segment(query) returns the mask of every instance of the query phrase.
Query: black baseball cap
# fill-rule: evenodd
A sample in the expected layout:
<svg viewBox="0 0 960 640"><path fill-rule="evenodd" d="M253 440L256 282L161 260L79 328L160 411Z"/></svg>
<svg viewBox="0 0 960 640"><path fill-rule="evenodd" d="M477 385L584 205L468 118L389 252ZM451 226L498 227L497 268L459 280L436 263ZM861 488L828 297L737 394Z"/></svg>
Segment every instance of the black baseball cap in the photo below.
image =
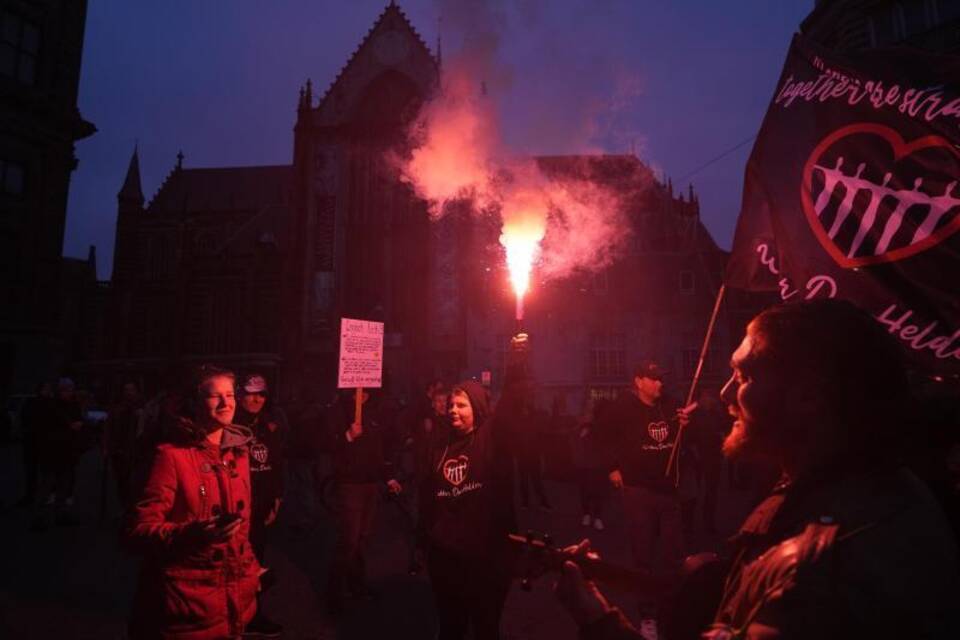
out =
<svg viewBox="0 0 960 640"><path fill-rule="evenodd" d="M634 378L649 378L653 380L663 380L664 376L664 371L655 361L647 360L639 364L634 371Z"/></svg>

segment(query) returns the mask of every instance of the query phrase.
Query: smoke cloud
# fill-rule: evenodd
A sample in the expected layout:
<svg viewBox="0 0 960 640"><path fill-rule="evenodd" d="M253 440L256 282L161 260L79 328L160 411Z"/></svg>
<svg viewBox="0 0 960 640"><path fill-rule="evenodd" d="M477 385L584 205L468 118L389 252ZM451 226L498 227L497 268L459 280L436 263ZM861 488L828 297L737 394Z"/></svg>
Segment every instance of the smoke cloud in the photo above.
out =
<svg viewBox="0 0 960 640"><path fill-rule="evenodd" d="M501 216L503 245L510 236L538 246L536 269L542 279L561 278L579 270L598 270L608 265L628 246L630 229L625 208L637 191L647 187L634 180L615 184L597 175L596 165L573 157L538 160L535 156L601 154L600 142L616 128L617 116L640 91L639 81L596 56L561 70L543 61L542 71L520 85L504 51L503 43L522 34L522 43L561 60L561 42L544 21L544 5L534 1L445 0L438 3L443 22L444 54L440 90L422 109L409 134L414 148L408 158L396 159L402 177L431 205L431 216L441 218L450 202L472 201L474 211ZM591 83L591 90L581 89L575 79L585 69L593 80L607 76L606 82ZM521 135L507 133L516 122L527 123ZM632 146L638 137L628 132Z"/></svg>

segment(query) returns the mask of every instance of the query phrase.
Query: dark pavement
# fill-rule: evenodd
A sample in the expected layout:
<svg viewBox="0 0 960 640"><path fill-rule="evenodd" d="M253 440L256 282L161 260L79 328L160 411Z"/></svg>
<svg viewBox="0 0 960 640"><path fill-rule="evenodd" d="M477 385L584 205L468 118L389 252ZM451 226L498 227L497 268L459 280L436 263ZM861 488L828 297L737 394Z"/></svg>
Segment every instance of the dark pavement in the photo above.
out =
<svg viewBox="0 0 960 640"><path fill-rule="evenodd" d="M110 486L106 519L99 521L101 457L93 450L82 458L77 489L79 524L36 533L29 530L30 510L10 507L21 496L22 482L19 445L0 446L0 467L3 480L0 497L4 550L0 580L0 638L33 638L124 639L125 622L136 581L137 561L118 548L118 509ZM297 529L290 525L291 514L284 514L276 527L268 560L278 577L277 585L265 595L266 611L286 627L285 638L296 640L374 638L433 638L435 618L431 592L425 576L408 576L409 522L395 505L384 503L378 514L376 534L368 548L368 571L371 584L380 594L375 601L354 604L336 621L325 612L322 593L333 540L330 516L317 508L309 527ZM519 510L522 528L549 532L559 544L568 544L588 535L606 560L629 566L629 553L619 507L615 500L610 504L606 531L598 532L581 526L577 489L573 483L550 482L547 486L555 511ZM524 592L516 582L508 599L502 626L504 640L547 638L559 640L576 638L576 627L555 600L552 592L553 576L538 579L532 592ZM745 499L735 493L720 517L721 531L729 531L743 515ZM630 597L604 590L633 617L634 609ZM692 551L717 545L718 537L696 539Z"/></svg>

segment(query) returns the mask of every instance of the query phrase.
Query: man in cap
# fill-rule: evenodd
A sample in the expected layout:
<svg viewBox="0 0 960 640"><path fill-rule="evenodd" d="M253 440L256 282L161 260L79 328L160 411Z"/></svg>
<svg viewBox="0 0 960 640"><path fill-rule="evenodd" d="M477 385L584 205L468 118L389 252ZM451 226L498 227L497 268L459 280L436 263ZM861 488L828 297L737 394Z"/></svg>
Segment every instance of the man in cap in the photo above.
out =
<svg viewBox="0 0 960 640"><path fill-rule="evenodd" d="M621 492L633 557L636 565L647 572L655 569L655 550L659 542L662 569L668 577L678 572L683 548L681 505L674 479L664 475L679 428L687 424L690 418L671 401L663 397L663 369L654 361L645 361L636 368L629 391L620 395L611 408L604 431L609 439L608 474L614 489ZM641 599L641 614L647 637L656 637L656 623L657 597Z"/></svg>
<svg viewBox="0 0 960 640"><path fill-rule="evenodd" d="M265 556L268 538L267 533L277 516L281 505L284 487L283 446L287 431L287 422L283 411L268 406L268 385L264 375L257 373L251 373L242 378L239 389L240 403L234 419L236 423L251 429L254 438L250 445L251 502L250 543L261 566L267 567ZM262 599L258 593L257 614L244 631L244 637L257 638L279 638L284 628L272 620L263 612ZM272 582L269 572L260 582L265 590Z"/></svg>

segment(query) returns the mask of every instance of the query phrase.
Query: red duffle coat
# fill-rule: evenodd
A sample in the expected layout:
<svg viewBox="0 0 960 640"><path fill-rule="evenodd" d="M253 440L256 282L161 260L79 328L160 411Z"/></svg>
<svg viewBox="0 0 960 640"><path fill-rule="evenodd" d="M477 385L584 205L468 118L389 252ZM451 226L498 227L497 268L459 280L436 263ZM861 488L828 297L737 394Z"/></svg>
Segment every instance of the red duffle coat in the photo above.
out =
<svg viewBox="0 0 960 640"><path fill-rule="evenodd" d="M158 447L148 480L132 514L127 533L130 544L144 556L130 627L132 637L189 640L223 639L238 636L255 613L260 568L248 541L251 497L247 444L251 435L245 427L225 427L220 448L204 439L193 438L182 444L163 444ZM216 516L221 513L238 513L244 518L239 531L226 543L203 544L194 522Z"/></svg>

